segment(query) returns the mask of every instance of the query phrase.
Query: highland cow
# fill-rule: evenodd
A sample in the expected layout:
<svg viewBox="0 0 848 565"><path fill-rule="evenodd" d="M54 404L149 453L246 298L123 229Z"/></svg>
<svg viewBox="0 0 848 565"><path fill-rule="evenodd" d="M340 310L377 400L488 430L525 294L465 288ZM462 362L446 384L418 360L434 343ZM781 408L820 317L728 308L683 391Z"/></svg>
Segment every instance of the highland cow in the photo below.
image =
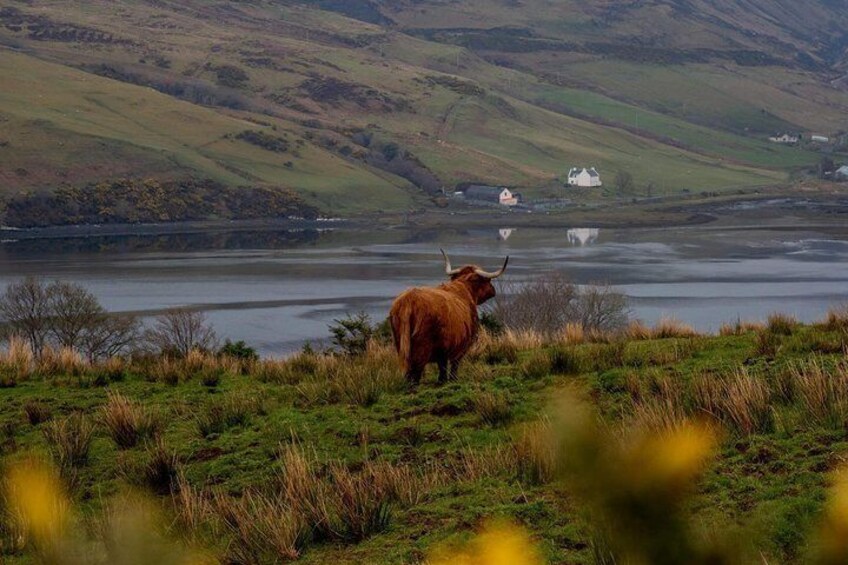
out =
<svg viewBox="0 0 848 565"><path fill-rule="evenodd" d="M501 269L495 272L488 272L471 265L453 269L447 254L442 250L446 272L451 281L434 288L414 288L406 290L394 301L389 315L395 346L407 379L411 385L418 385L427 363L436 362L439 369L439 382L444 383L449 377L455 380L459 364L474 342L478 333L479 323L477 307L495 296L495 291L492 281L503 274L509 261L508 256Z"/></svg>

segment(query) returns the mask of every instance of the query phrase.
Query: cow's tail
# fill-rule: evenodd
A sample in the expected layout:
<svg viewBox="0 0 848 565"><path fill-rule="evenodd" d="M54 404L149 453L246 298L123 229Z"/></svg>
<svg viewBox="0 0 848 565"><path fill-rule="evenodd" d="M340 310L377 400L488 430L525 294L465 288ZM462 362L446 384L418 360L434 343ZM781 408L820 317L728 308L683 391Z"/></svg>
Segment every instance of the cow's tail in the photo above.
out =
<svg viewBox="0 0 848 565"><path fill-rule="evenodd" d="M412 341L412 335L414 331L414 321L411 308L404 304L392 309L390 316L394 342L401 366L404 372L408 372L410 368Z"/></svg>

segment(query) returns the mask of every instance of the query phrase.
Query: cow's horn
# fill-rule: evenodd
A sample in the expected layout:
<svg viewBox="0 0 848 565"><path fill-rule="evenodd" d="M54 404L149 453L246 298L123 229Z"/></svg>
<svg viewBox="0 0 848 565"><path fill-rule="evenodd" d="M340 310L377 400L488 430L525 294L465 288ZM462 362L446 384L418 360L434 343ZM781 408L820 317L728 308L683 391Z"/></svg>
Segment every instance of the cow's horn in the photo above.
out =
<svg viewBox="0 0 848 565"><path fill-rule="evenodd" d="M489 279L495 279L501 276L505 271L507 267L509 259L509 256L507 256L502 267L497 271L492 273L484 271L480 269L475 270L476 274Z"/></svg>
<svg viewBox="0 0 848 565"><path fill-rule="evenodd" d="M452 269L450 261L447 255L443 249L440 250L444 258L445 264L445 269L446 275L451 276L460 272L462 269Z"/></svg>

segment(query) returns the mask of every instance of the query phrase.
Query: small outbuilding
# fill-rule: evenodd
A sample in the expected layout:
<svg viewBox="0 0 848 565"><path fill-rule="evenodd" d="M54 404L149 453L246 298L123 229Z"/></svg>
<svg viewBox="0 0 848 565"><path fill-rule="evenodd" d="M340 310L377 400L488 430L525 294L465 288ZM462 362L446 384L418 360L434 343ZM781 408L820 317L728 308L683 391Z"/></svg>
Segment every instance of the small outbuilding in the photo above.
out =
<svg viewBox="0 0 848 565"><path fill-rule="evenodd" d="M834 180L841 181L848 181L848 165L845 165L838 168L833 174Z"/></svg>
<svg viewBox="0 0 848 565"><path fill-rule="evenodd" d="M770 142L785 144L797 144L799 140L799 136L787 133L780 133L776 135L769 138Z"/></svg>
<svg viewBox="0 0 848 565"><path fill-rule="evenodd" d="M489 186L483 185L471 185L466 189L464 193L466 200L473 200L508 206L514 206L518 204L518 198L508 189L504 187Z"/></svg>
<svg viewBox="0 0 848 565"><path fill-rule="evenodd" d="M569 186L588 187L599 187L603 185L598 171L593 167L591 168L573 168L569 171L567 183Z"/></svg>

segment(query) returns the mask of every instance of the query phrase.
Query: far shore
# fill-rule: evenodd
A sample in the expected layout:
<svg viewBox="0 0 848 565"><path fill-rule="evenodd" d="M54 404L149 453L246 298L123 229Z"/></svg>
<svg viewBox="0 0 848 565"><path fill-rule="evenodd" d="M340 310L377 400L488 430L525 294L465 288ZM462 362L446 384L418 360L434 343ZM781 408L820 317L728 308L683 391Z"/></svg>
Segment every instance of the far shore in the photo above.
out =
<svg viewBox="0 0 848 565"><path fill-rule="evenodd" d="M606 229L643 229L701 227L709 226L718 229L743 229L761 227L772 229L794 229L808 227L846 227L848 216L848 190L799 190L796 186L775 188L730 194L690 195L657 199L637 199L578 205L568 208L551 211L481 207L458 204L443 209L427 208L414 211L354 215L344 218L304 219L276 218L245 220L210 220L131 224L74 225L30 228L12 228L0 226L0 240L49 239L95 237L176 235L197 233L347 229L426 229L467 227L480 228L537 228L592 227Z"/></svg>

